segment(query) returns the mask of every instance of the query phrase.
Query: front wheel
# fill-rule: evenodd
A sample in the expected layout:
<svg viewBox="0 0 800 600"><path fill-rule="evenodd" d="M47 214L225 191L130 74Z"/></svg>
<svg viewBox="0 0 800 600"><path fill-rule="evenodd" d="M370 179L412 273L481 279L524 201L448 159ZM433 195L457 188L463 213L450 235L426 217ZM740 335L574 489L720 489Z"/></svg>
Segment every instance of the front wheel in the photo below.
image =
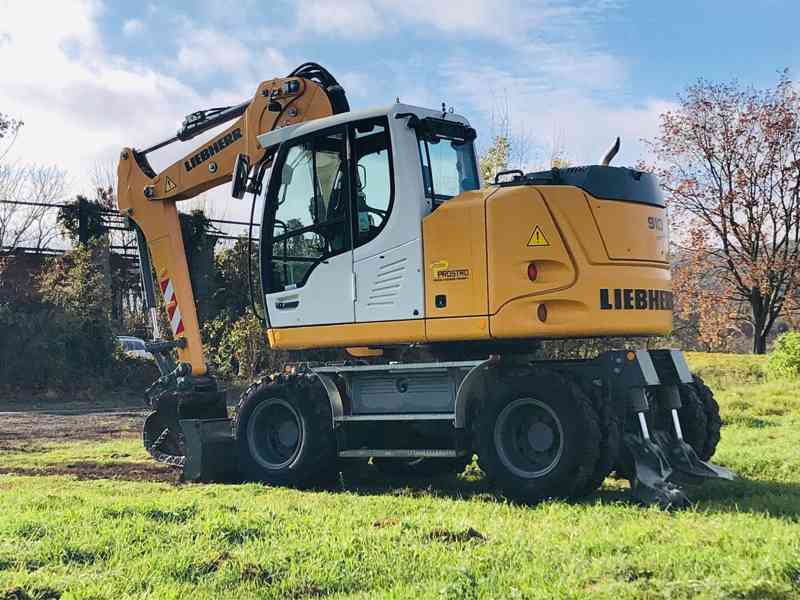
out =
<svg viewBox="0 0 800 600"><path fill-rule="evenodd" d="M478 418L478 461L481 468L490 480L497 484L508 496L529 502L533 502L552 497L570 497L584 493L598 461L601 434L597 415L583 391L572 381L556 373L538 369L531 375L501 379L496 386L496 395L485 403Z"/></svg>
<svg viewBox="0 0 800 600"><path fill-rule="evenodd" d="M299 375L264 380L250 387L241 398L235 420L236 439L243 472L248 478L271 484L303 487L330 481L336 476L336 446L329 403L323 388L315 376Z"/></svg>

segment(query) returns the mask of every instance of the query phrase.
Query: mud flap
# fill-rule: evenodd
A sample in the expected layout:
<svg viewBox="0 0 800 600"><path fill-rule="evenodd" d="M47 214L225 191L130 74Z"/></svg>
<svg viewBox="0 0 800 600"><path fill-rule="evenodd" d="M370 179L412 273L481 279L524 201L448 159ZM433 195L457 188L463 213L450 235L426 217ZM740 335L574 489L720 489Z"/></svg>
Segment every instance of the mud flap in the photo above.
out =
<svg viewBox="0 0 800 600"><path fill-rule="evenodd" d="M183 419L179 421L183 433L186 456L183 472L183 477L186 481L199 482L228 482L239 479L238 458L232 427L232 420L228 418L216 419Z"/></svg>
<svg viewBox="0 0 800 600"><path fill-rule="evenodd" d="M633 478L631 482L632 494L635 500L645 505L656 504L665 509L679 508L688 504L688 499L681 489L672 483L670 479L673 474L673 470L667 457L660 446L652 440L641 437L636 434L629 433L624 435L624 441L633 458L634 468Z"/></svg>

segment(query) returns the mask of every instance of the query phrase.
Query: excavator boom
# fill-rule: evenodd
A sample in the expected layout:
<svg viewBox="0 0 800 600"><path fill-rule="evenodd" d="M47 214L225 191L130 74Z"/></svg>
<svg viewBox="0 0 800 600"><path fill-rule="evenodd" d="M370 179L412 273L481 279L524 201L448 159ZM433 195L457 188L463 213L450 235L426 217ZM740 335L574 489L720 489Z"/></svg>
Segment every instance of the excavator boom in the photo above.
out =
<svg viewBox="0 0 800 600"><path fill-rule="evenodd" d="M231 180L241 155L252 166L270 159L266 150L258 141L258 136L276 129L349 110L343 90L328 72L313 63L305 63L287 77L261 82L251 100L236 106L192 113L186 119L176 136L142 151L126 147L122 150L118 167L118 207L141 231L149 248L158 284L163 295L180 362L190 365L192 375L205 375L206 367L188 265L183 243L176 204ZM231 125L157 174L150 165L146 154L173 142L189 140L213 128L231 121Z"/></svg>

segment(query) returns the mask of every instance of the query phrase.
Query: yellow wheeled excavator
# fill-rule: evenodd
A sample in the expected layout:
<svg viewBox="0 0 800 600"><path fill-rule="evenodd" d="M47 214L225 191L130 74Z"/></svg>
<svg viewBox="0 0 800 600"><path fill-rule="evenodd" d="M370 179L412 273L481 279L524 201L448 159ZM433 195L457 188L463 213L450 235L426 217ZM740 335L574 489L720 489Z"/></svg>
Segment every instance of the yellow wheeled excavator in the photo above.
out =
<svg viewBox="0 0 800 600"><path fill-rule="evenodd" d="M182 466L187 480L217 480L235 476L276 484L307 486L337 477L341 460L369 458L388 470L425 474L459 470L476 454L481 468L503 493L525 501L590 494L613 469L630 480L635 499L671 507L687 502L682 486L709 478L733 478L732 472L707 462L720 439L719 409L710 390L690 372L681 352L669 349L608 351L588 360L541 360L536 351L540 339L665 335L672 329L672 301L665 204L653 174L609 166L614 150L598 165L529 173L514 171L499 174L493 186L481 187L474 146L475 130L457 113L399 104L351 113L344 90L322 66L306 62L288 76L262 82L249 102L190 114L175 137L142 151L124 148L118 167L118 203L137 233L146 305L152 314L153 340L147 348L157 355L162 376L146 393L153 410L144 425L143 442L155 459ZM294 369L259 379L244 394L231 420L219 383L207 370L176 204L231 180L233 198L261 198L257 305L262 306L267 341L275 349L346 348L354 360ZM225 123L227 128L158 174L151 168L146 154L174 141L185 141ZM173 336L163 340L158 327L154 282L162 292ZM416 362L396 360L409 345L425 346L431 359Z"/></svg>

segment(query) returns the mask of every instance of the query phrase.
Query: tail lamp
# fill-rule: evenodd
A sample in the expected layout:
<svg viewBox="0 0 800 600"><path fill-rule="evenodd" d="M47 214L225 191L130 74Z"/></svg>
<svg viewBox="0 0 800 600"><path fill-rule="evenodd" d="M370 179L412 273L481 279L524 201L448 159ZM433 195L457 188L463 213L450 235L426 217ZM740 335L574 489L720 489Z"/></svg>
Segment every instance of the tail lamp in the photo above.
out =
<svg viewBox="0 0 800 600"><path fill-rule="evenodd" d="M537 309L537 315L538 319L542 322L546 322L548 315L548 310L546 304L540 304Z"/></svg>
<svg viewBox="0 0 800 600"><path fill-rule="evenodd" d="M537 280L538 274L538 268L535 262L530 262L527 268L527 273L529 280L533 282Z"/></svg>

